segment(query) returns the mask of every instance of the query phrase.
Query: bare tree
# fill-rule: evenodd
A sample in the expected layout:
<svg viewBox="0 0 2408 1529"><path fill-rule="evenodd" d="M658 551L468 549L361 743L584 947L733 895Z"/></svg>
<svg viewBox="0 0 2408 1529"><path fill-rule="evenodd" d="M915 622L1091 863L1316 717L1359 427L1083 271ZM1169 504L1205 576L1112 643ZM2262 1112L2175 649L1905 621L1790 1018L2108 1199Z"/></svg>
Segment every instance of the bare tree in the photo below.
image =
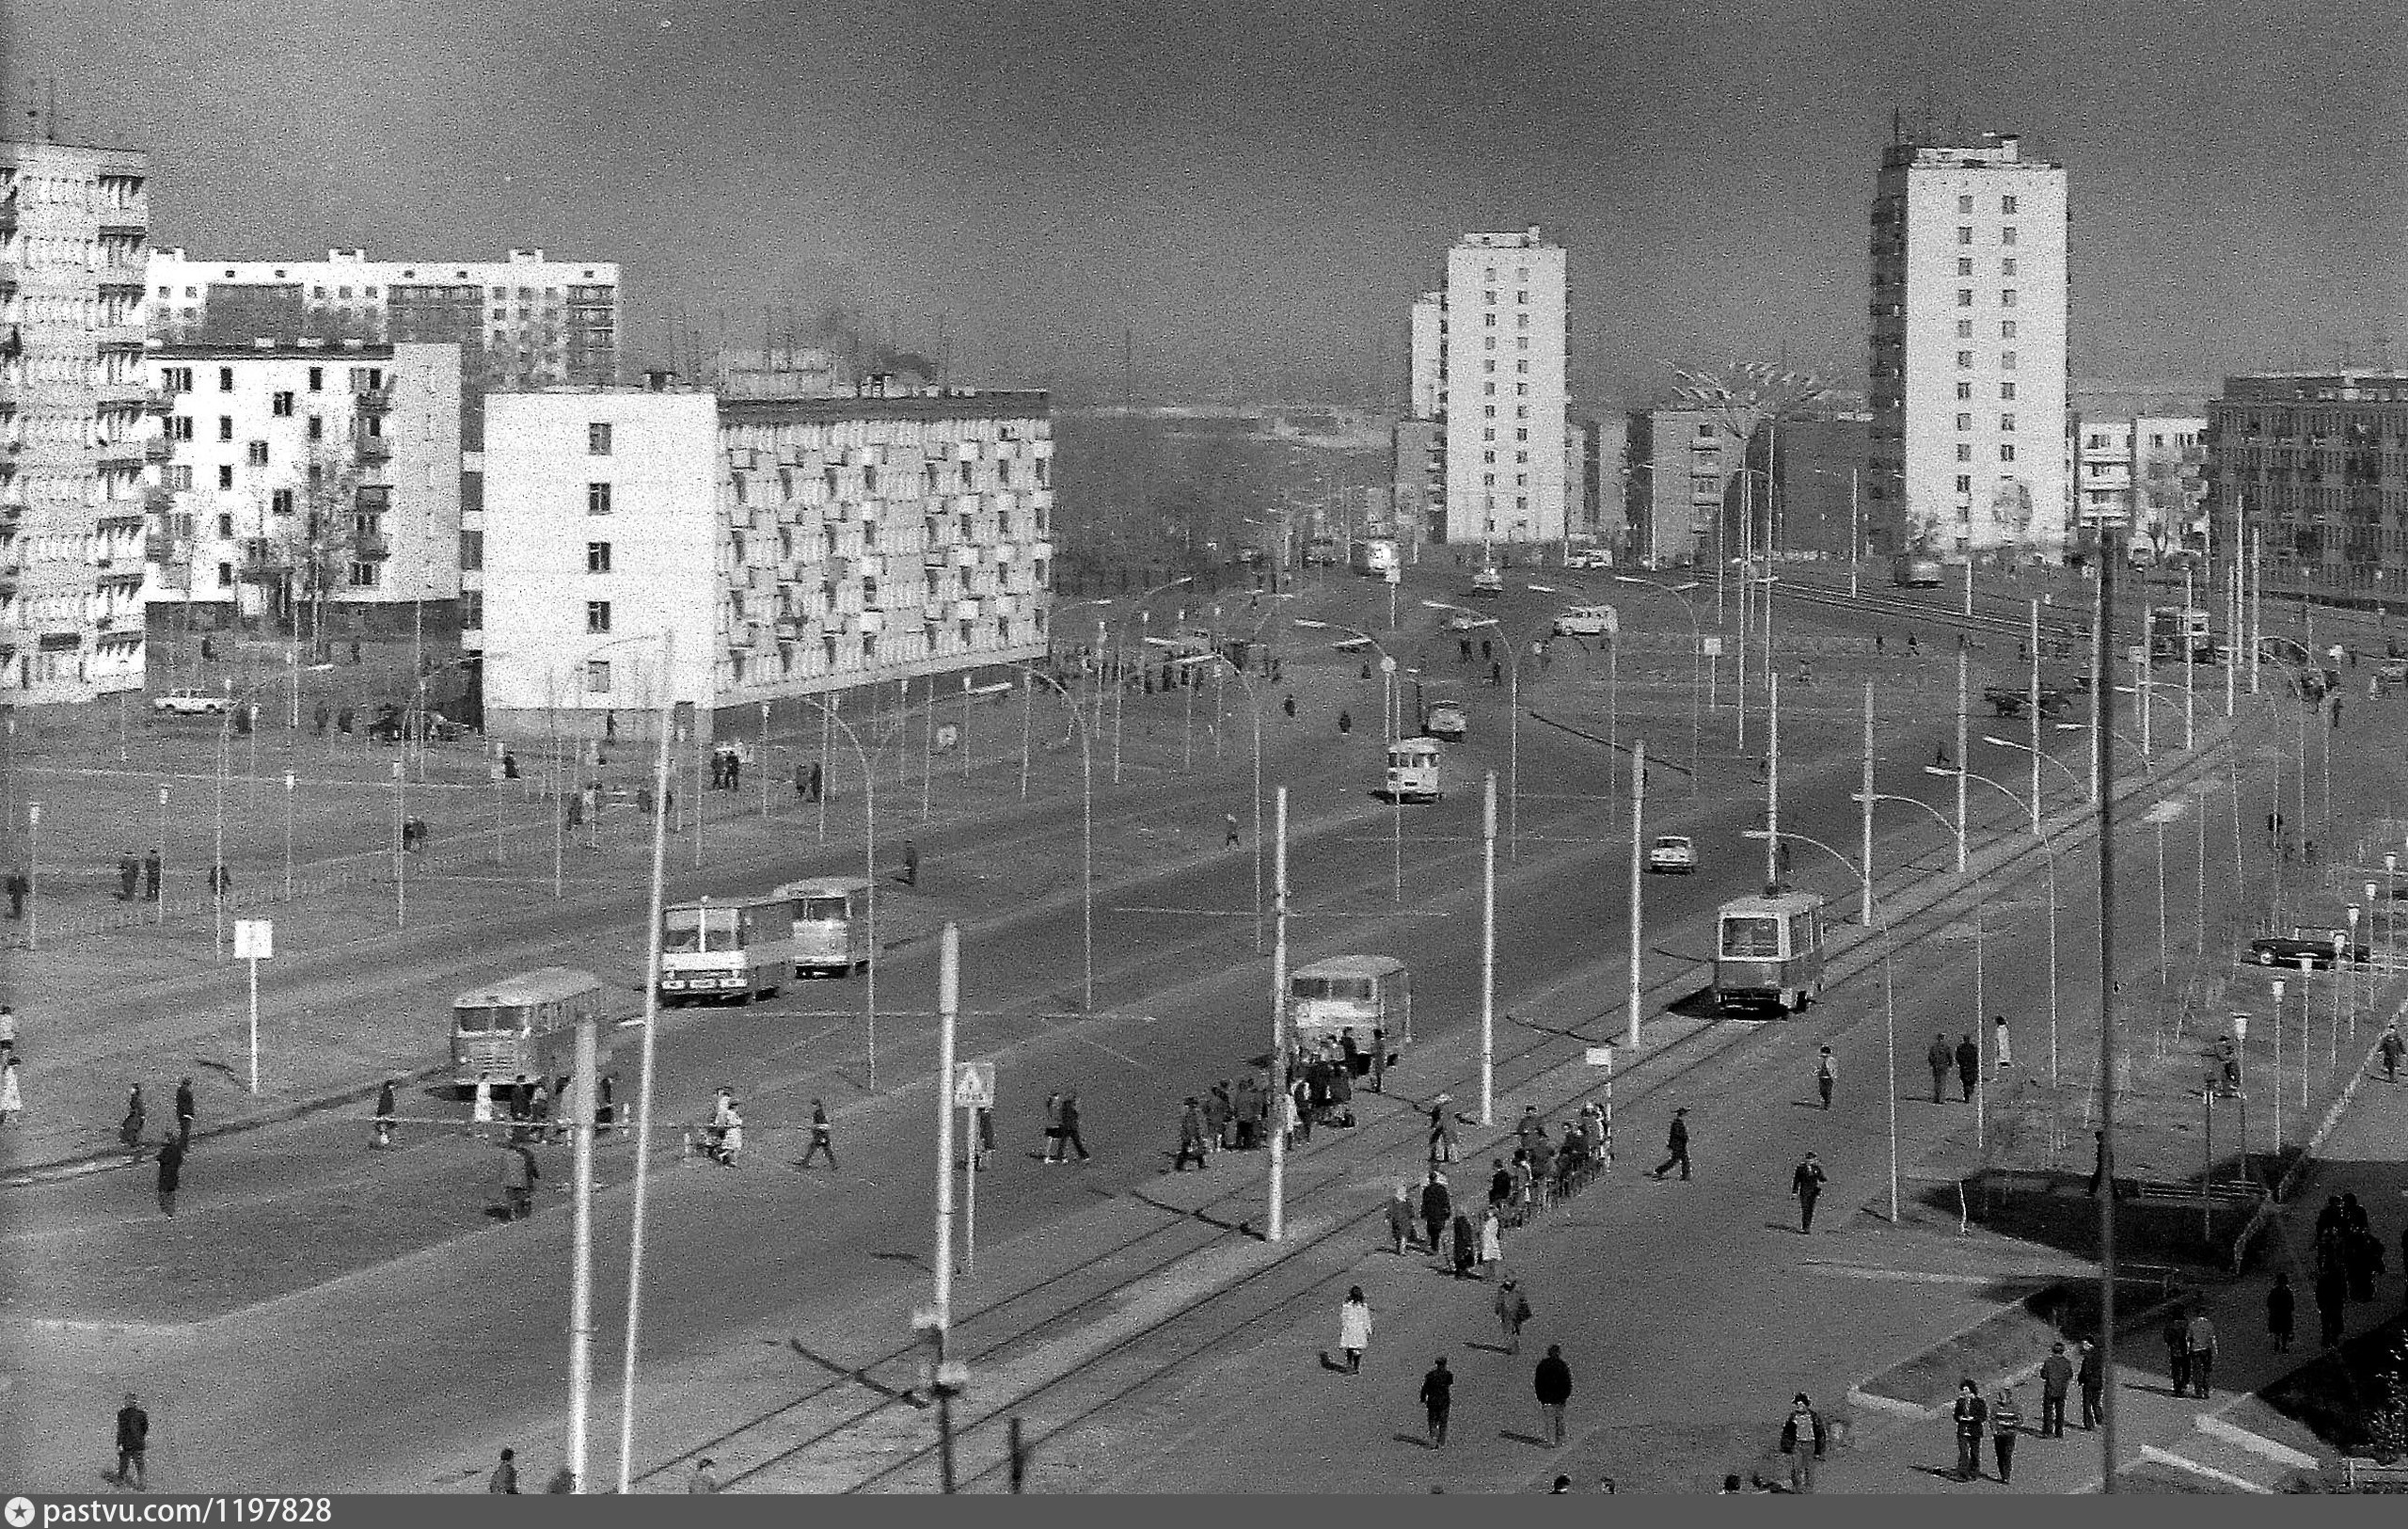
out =
<svg viewBox="0 0 2408 1529"><path fill-rule="evenodd" d="M320 661L325 657L325 616L327 599L348 586L351 565L368 552L382 552L363 536L360 527L382 509L362 504L363 486L374 495L378 487L362 484L362 469L356 455L313 443L305 463L303 480L279 492L290 493L289 508L279 509L274 497L258 508L259 535L250 544L242 577L263 590L267 603L298 638L305 632L311 654Z"/></svg>

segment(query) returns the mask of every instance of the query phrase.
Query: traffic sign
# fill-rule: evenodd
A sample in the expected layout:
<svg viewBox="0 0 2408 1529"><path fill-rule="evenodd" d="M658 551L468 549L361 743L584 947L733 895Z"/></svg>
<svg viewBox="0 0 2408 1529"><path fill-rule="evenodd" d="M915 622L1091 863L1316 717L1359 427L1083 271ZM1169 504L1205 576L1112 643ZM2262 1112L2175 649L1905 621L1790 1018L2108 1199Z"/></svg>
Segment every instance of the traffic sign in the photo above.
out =
<svg viewBox="0 0 2408 1529"><path fill-rule="evenodd" d="M239 960L273 959L273 921L266 919L236 919L233 931L233 956Z"/></svg>
<svg viewBox="0 0 2408 1529"><path fill-rule="evenodd" d="M973 1062L958 1063L954 1084L953 1107L960 1108L992 1108L995 1096L995 1075L993 1062Z"/></svg>
<svg viewBox="0 0 2408 1529"><path fill-rule="evenodd" d="M1396 661L1392 657L1384 654L1381 660L1380 668L1383 674L1393 674L1397 667Z"/></svg>
<svg viewBox="0 0 2408 1529"><path fill-rule="evenodd" d="M1611 1046L1588 1046L1585 1051L1585 1063L1590 1066L1610 1068L1612 1064L1613 1051Z"/></svg>
<svg viewBox="0 0 2408 1529"><path fill-rule="evenodd" d="M1722 654L1722 639L1719 636L1706 636L1702 639L1702 645L1703 656L1710 659L1719 659Z"/></svg>
<svg viewBox="0 0 2408 1529"><path fill-rule="evenodd" d="M2127 661L2136 666L2147 665L2149 661L2149 649L2145 645L2136 645L2126 647Z"/></svg>

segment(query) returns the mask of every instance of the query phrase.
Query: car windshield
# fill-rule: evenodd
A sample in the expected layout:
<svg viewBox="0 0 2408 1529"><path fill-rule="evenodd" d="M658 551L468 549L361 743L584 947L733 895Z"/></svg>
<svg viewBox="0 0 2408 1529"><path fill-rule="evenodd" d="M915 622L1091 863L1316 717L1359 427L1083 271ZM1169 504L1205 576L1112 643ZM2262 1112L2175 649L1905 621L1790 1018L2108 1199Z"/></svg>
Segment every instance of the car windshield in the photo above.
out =
<svg viewBox="0 0 2408 1529"><path fill-rule="evenodd" d="M1780 919L1773 916L1730 916L1723 920L1722 952L1726 957L1746 958L1775 958L1780 953Z"/></svg>
<svg viewBox="0 0 2408 1529"><path fill-rule="evenodd" d="M1680 850L1685 851L1690 848L1690 841L1684 837L1674 836L1661 836L1655 841L1655 848L1661 850Z"/></svg>
<svg viewBox="0 0 2408 1529"><path fill-rule="evenodd" d="M804 898L797 900L795 917L804 921L836 921L847 917L847 900L840 896Z"/></svg>

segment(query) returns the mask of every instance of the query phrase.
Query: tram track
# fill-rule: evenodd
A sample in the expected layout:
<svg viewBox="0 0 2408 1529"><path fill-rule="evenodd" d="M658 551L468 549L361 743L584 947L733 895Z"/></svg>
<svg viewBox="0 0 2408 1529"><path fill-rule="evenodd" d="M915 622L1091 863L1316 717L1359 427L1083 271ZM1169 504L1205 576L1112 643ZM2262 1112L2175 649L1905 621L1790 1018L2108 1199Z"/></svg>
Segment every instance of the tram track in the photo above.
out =
<svg viewBox="0 0 2408 1529"><path fill-rule="evenodd" d="M1022 1444L1028 1451L1123 1402L1234 1336L1308 1298L1317 1299L1361 1254L1349 1241L1342 1257L1323 1266L1358 1228L1384 1214L1376 1202L1353 1216L1339 1214L1205 1296L1134 1326L1053 1374L1017 1388L966 1419L956 1431L956 1450L974 1443L982 1459L961 1473L962 1481L980 1481L1009 1466L1009 1448L995 1434L1032 1402L1059 1394L1074 1377L1093 1388L1105 1364L1134 1362L1132 1378L1114 1377ZM878 1437L920 1410L905 1394L914 1391L925 1343L897 1345L858 1367L669 1457L636 1478L654 1483L705 1453L737 1466L754 1441L776 1446L735 1470L729 1484L771 1476L808 1454L858 1455L872 1462L841 1490L858 1491L898 1483L932 1459L936 1446ZM1140 1285L1220 1245L1259 1201L1252 1181L1088 1256L1081 1267L1104 1277L1101 1284L1058 1306L1037 1299L1058 1289L1060 1280L1040 1281L967 1314L954 1331L974 1343L950 1356L979 1366L1001 1366L1010 1354L1076 1329L1083 1319L1105 1320ZM1400 1110L1320 1153L1291 1160L1291 1206L1311 1211L1370 1167L1416 1145L1423 1131L1418 1114ZM1633 1060L1619 1080L1641 1101L1726 1055L1760 1026L1714 1018ZM1954 921L1987 884L1949 887L1865 934L1830 964L1834 984L1863 974L1892 951ZM1567 1067L1561 1047L1574 1031L1542 1031L1497 1061L1498 1089L1518 1091ZM1645 990L1651 1009L1694 993L1698 968L1694 962ZM2037 844L2017 844L1985 879L2032 874L2045 852ZM1876 893L1888 900L1951 878L1943 869L1907 872ZM1593 1080L1550 1107L1551 1113L1599 1091ZM1136 1362L1140 1346L1160 1346L1167 1337L1174 1352ZM1449 1079L1447 1091L1476 1087L1474 1075ZM858 1386L872 1389L872 1400L842 1403ZM1008 1331L982 1330L1011 1313ZM1610 1006L1590 1014L1589 1025L1614 1012ZM2183 772L2211 768L2200 756ZM2012 829L1992 838L2021 839Z"/></svg>

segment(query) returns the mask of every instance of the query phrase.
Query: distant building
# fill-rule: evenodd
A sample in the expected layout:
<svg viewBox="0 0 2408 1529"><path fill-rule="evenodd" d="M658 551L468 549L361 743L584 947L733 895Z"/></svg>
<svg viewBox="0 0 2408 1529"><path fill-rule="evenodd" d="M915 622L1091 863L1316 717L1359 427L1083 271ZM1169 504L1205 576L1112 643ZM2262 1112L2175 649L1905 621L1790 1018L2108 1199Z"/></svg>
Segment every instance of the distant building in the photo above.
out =
<svg viewBox="0 0 2408 1529"><path fill-rule="evenodd" d="M1871 416L1865 409L1844 406L1823 406L1760 430L1751 455L1767 471L1773 486L1772 545L1776 557L1837 560L1881 555L1882 548L1864 520L1863 467L1868 451Z"/></svg>
<svg viewBox="0 0 2408 1529"><path fill-rule="evenodd" d="M2202 549L2206 535L2206 418L2193 415L2147 415L2130 418L2099 418L2084 414L2075 419L2075 489L2079 537L2086 543L2105 528L2115 528L2132 547L2162 554L2182 549Z"/></svg>
<svg viewBox="0 0 2408 1529"><path fill-rule="evenodd" d="M245 345L150 345L146 365L161 422L154 438L156 505L150 524L146 603L153 629L210 627L266 617L297 635L427 630L447 642L455 629L462 555L461 357L453 344L303 342Z"/></svg>
<svg viewBox="0 0 2408 1529"><path fill-rule="evenodd" d="M2209 408L2206 467L2211 491L2206 516L2218 555L2231 548L2235 515L2260 538L2260 567L2269 585L2397 601L2408 594L2408 551L2397 520L2408 502L2408 373L2343 373L2231 376Z"/></svg>
<svg viewBox="0 0 2408 1529"><path fill-rule="evenodd" d="M1446 287L1418 298L1411 310L1408 391L1414 415L1436 423L1444 463L1444 499L1429 516L1435 540L1475 543L1552 541L1563 537L1577 505L1576 479L1566 482L1565 255L1534 227L1519 232L1465 234L1448 252Z"/></svg>
<svg viewBox="0 0 2408 1529"><path fill-rule="evenodd" d="M1445 455L1440 424L1433 419L1410 418L1397 422L1393 428L1391 486L1399 534L1409 542L1443 541L1443 516L1445 498Z"/></svg>
<svg viewBox="0 0 2408 1529"><path fill-rule="evenodd" d="M380 342L448 342L460 346L469 396L495 389L569 384L610 385L618 380L622 337L619 267L611 262L547 260L543 249L513 249L502 262L430 259L371 261L363 249L330 249L325 260L230 260L197 257L173 247L154 255L148 276L152 334L166 342L250 342L259 337Z"/></svg>
<svg viewBox="0 0 2408 1529"><path fill-rule="evenodd" d="M1742 465L1740 444L1717 413L1671 406L1632 411L1627 421L1624 476L1625 534L1632 557L1643 566L1669 567L1694 563L1703 544L1709 552L1728 486L1736 479Z"/></svg>
<svg viewBox="0 0 2408 1529"><path fill-rule="evenodd" d="M488 729L525 735L553 720L576 734L596 735L612 710L627 727L668 699L697 715L705 734L721 712L751 737L757 708L877 684L890 699L897 680L927 695L927 681L990 665L1041 659L1047 650L1053 499L1051 414L1043 392L925 392L827 398L737 399L691 390L555 390L495 394L487 400L481 629ZM673 656L664 674L657 638L673 634Z"/></svg>
<svg viewBox="0 0 2408 1529"><path fill-rule="evenodd" d="M2025 158L2017 135L1986 134L1968 143L1893 142L1884 149L1872 212L1871 479L1864 497L1881 545L1927 547L1950 554L2016 551L2055 558L2067 549L2070 511L2067 459L2067 176L2062 166Z"/></svg>
<svg viewBox="0 0 2408 1529"><path fill-rule="evenodd" d="M1600 522L1601 466L1600 462L1601 436L1598 421L1567 418L1564 428L1564 477L1566 496L1565 535L1603 540L1610 539Z"/></svg>
<svg viewBox="0 0 2408 1529"><path fill-rule="evenodd" d="M0 142L0 434L8 444L0 458L0 697L20 702L81 701L143 685L144 653L140 598L145 488L143 357L145 263L148 257L148 159L141 151L38 142Z"/></svg>

